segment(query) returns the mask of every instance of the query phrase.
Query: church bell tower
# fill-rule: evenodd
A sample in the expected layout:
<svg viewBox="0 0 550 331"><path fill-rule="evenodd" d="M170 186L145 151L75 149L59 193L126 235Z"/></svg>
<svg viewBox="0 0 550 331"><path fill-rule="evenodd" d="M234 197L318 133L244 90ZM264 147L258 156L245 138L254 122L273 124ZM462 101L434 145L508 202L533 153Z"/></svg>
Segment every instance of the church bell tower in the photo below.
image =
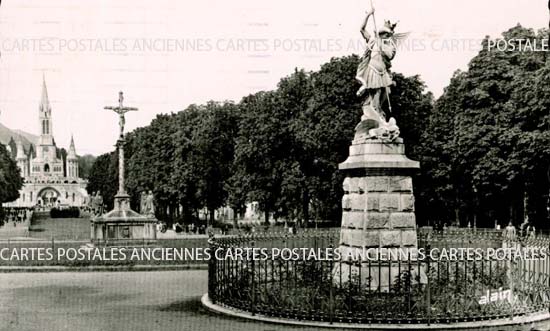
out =
<svg viewBox="0 0 550 331"><path fill-rule="evenodd" d="M51 113L51 108L48 96L47 88L46 86L45 79L43 76L43 80L41 100L39 106L39 120L40 134L40 138L39 145L45 145L52 146L54 145L53 136L53 131Z"/></svg>

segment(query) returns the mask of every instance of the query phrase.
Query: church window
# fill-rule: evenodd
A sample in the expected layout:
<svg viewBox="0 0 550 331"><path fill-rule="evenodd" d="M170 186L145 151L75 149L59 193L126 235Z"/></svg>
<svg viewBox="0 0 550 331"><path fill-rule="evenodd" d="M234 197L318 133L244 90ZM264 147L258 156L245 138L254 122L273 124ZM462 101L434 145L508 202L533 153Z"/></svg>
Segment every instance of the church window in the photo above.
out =
<svg viewBox="0 0 550 331"><path fill-rule="evenodd" d="M44 172L50 172L50 168L49 164L45 164L44 167Z"/></svg>
<svg viewBox="0 0 550 331"><path fill-rule="evenodd" d="M74 204L75 200L75 193L72 193L72 201Z"/></svg>

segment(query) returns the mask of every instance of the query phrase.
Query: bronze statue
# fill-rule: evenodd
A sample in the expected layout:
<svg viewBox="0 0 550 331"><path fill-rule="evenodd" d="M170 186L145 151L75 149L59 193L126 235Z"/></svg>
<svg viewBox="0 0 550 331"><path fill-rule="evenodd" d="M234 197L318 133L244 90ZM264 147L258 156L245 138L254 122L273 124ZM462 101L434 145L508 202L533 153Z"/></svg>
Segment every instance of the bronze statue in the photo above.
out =
<svg viewBox="0 0 550 331"><path fill-rule="evenodd" d="M356 95L360 96L367 95L363 105L363 112L362 121L371 120L368 129L370 129L368 135L372 138L380 138L389 140L393 140L399 136L399 130L394 119L390 117L391 111L390 94L393 83L391 72L391 62L394 58L396 53L398 43L405 38L408 34L404 33L400 34L396 34L394 30L397 24L386 20L382 28L377 29L374 15L375 11L373 7L367 14L360 31L366 42L366 50L358 67L356 77L356 79L362 84ZM367 24L371 16L373 17L374 29L374 36L367 31Z"/></svg>

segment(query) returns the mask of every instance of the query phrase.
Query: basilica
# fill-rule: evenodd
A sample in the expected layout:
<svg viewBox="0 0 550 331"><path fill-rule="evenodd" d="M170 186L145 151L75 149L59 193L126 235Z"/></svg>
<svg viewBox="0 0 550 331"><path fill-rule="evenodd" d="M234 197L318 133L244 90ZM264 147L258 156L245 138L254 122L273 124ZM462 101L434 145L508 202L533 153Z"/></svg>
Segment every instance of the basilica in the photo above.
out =
<svg viewBox="0 0 550 331"><path fill-rule="evenodd" d="M16 161L24 181L24 185L17 200L4 205L15 207L42 207L47 208L57 206L83 206L87 203L88 197L86 190L87 181L79 177L78 159L73 138L71 136L71 143L65 159L60 154L54 141L52 111L48 96L46 84L44 78L43 83L38 115L40 134L36 142L26 151L20 139L16 143ZM34 148L34 153L29 150Z"/></svg>

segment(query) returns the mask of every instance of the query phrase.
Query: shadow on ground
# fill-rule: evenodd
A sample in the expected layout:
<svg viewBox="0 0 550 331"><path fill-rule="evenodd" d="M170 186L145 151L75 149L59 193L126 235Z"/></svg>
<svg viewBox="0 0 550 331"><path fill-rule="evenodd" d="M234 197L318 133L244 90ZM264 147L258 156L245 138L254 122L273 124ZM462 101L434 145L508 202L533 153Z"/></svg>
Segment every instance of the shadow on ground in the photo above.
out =
<svg viewBox="0 0 550 331"><path fill-rule="evenodd" d="M201 297L194 297L186 300L174 302L167 305L162 305L155 308L159 311L166 312L183 312L199 314L210 314L202 305L201 301Z"/></svg>

